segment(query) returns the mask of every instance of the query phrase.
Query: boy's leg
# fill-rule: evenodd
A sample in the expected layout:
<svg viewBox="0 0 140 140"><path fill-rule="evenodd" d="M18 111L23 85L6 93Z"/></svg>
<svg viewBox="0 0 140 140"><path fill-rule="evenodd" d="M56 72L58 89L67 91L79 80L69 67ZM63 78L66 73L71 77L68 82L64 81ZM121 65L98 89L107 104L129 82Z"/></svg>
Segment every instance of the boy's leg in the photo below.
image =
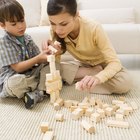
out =
<svg viewBox="0 0 140 140"><path fill-rule="evenodd" d="M25 95L23 94L26 93L30 91L34 91L36 88L38 82L37 81L34 76L30 77L25 76L27 75L21 74L16 74L12 76L7 79L4 84L4 89L10 96L15 97L21 98Z"/></svg>

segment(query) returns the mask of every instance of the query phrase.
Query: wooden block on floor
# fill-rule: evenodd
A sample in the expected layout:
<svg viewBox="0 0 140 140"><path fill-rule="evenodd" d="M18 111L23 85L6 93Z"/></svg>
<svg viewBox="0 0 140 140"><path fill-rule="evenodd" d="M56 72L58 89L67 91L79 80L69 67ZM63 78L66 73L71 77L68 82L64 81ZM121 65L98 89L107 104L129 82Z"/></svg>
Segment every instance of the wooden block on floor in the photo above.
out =
<svg viewBox="0 0 140 140"><path fill-rule="evenodd" d="M48 131L44 134L43 139L44 140L53 140L54 134L54 132L52 131Z"/></svg>
<svg viewBox="0 0 140 140"><path fill-rule="evenodd" d="M136 102L132 101L131 103L130 101L130 104L134 110L137 110L138 108L138 104L137 106Z"/></svg>
<svg viewBox="0 0 140 140"><path fill-rule="evenodd" d="M129 128L129 123L127 122L114 120L107 120L107 126L115 127L124 128Z"/></svg>
<svg viewBox="0 0 140 140"><path fill-rule="evenodd" d="M42 132L45 133L47 130L48 132L49 127L49 123L47 122L41 122L41 123L40 127Z"/></svg>
<svg viewBox="0 0 140 140"><path fill-rule="evenodd" d="M58 121L62 122L64 119L64 115L59 113L58 112L55 116L56 121Z"/></svg>
<svg viewBox="0 0 140 140"><path fill-rule="evenodd" d="M91 133L95 133L95 127L91 124L84 120L82 120L81 125L87 132Z"/></svg>

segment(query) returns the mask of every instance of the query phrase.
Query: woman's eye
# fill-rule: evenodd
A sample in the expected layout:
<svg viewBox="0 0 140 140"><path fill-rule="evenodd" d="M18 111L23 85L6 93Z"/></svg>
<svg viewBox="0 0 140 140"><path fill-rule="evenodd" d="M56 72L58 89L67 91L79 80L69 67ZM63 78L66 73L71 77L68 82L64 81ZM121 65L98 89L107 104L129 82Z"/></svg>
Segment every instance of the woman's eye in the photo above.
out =
<svg viewBox="0 0 140 140"><path fill-rule="evenodd" d="M61 24L62 26L66 26L67 24L66 22L65 24Z"/></svg>

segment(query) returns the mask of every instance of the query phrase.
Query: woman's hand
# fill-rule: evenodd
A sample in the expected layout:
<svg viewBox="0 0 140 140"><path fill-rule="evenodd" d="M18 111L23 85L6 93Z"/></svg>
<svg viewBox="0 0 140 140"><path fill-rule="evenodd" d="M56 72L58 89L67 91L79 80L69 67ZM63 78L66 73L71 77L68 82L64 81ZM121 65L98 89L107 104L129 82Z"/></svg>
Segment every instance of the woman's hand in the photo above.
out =
<svg viewBox="0 0 140 140"><path fill-rule="evenodd" d="M88 90L89 91L94 90L94 87L99 84L100 84L100 81L97 77L93 76L85 76L82 80L76 83L76 89L81 90L81 91Z"/></svg>

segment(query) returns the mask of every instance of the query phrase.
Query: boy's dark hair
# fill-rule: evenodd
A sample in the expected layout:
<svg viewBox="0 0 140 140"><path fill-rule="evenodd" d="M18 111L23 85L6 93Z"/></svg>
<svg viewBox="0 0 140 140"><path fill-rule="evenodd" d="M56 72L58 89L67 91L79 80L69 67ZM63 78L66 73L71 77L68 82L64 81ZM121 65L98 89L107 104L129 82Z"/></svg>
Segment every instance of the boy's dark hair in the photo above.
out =
<svg viewBox="0 0 140 140"><path fill-rule="evenodd" d="M15 0L0 0L0 23L1 21L4 25L6 21L13 22L18 21L22 21L24 18L24 10L22 6L21 7L20 3Z"/></svg>
<svg viewBox="0 0 140 140"><path fill-rule="evenodd" d="M75 16L77 12L77 4L76 0L49 0L47 6L47 14L50 16L56 15L64 12L68 13L73 16ZM63 53L67 52L66 51L66 44L63 38L59 38L57 34L55 34L55 39L60 42L62 47Z"/></svg>
<svg viewBox="0 0 140 140"><path fill-rule="evenodd" d="M49 0L48 3L47 7L47 11L48 15L56 15L62 12L66 12L73 16L75 16L77 11L77 4L76 0Z"/></svg>

